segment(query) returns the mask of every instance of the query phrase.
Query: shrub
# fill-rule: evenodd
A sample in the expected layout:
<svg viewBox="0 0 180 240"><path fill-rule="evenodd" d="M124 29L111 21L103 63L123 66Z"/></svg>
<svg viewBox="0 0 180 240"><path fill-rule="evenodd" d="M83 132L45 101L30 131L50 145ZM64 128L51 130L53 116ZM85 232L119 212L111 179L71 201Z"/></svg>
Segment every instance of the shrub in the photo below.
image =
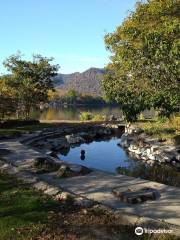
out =
<svg viewBox="0 0 180 240"><path fill-rule="evenodd" d="M104 121L106 117L104 115L92 113L88 111L89 112L81 112L80 115L80 120L83 121L87 121L91 120L94 121Z"/></svg>
<svg viewBox="0 0 180 240"><path fill-rule="evenodd" d="M98 114L94 114L92 120L95 121L104 121L105 120L105 116L103 115Z"/></svg>
<svg viewBox="0 0 180 240"><path fill-rule="evenodd" d="M140 121L145 120L145 117L143 113L140 113L138 117L138 120L142 120Z"/></svg>
<svg viewBox="0 0 180 240"><path fill-rule="evenodd" d="M90 114L89 110L88 112L81 112L80 115L80 121L83 121L92 120L93 116L91 112Z"/></svg>

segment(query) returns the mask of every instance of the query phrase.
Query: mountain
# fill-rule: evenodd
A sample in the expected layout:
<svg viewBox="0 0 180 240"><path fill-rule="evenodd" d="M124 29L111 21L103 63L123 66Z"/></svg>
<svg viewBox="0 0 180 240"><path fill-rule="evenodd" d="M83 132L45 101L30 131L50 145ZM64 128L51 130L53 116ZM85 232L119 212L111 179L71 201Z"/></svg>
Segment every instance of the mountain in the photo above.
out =
<svg viewBox="0 0 180 240"><path fill-rule="evenodd" d="M81 93L100 95L101 95L102 90L101 89L101 82L103 78L103 73L104 75L105 71L104 69L95 68L91 68L81 73L77 72L70 74L58 74L54 79L55 87L67 90L73 89Z"/></svg>

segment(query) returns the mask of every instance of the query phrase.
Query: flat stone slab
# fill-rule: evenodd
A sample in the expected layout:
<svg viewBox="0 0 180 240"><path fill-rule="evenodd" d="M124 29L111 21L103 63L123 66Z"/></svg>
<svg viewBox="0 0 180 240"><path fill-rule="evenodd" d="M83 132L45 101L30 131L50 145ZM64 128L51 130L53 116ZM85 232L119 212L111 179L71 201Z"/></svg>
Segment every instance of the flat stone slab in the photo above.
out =
<svg viewBox="0 0 180 240"><path fill-rule="evenodd" d="M9 163L14 165L15 166L20 166L24 165L25 166L31 164L34 160L35 159L42 156L46 157L46 155L44 155L22 144L18 141L15 139L10 140L0 141L0 149L5 149L9 151L9 153L5 155L2 156L4 160L5 160Z"/></svg>
<svg viewBox="0 0 180 240"><path fill-rule="evenodd" d="M45 174L40 176L43 180L48 182L52 185L60 186L65 189L76 194L78 194L87 198L93 200L110 207L116 210L122 210L124 213L136 215L141 217L145 217L163 221L170 224L174 224L180 226L180 188L173 187L155 182L144 180L123 175L118 175L110 174L98 171L94 171L85 176L81 176L70 178L62 178L58 179L54 178L54 173ZM134 187L143 188L152 188L157 190L161 197L154 200L149 200L145 202L138 204L132 204L121 201L113 194L112 190L118 187L119 191L123 192Z"/></svg>
<svg viewBox="0 0 180 240"><path fill-rule="evenodd" d="M132 188L127 191L122 191L122 189L120 188L114 188L112 191L114 195L120 199L121 201L133 204L141 203L150 200L155 200L160 196L159 192L155 189L151 188L141 188L137 190Z"/></svg>

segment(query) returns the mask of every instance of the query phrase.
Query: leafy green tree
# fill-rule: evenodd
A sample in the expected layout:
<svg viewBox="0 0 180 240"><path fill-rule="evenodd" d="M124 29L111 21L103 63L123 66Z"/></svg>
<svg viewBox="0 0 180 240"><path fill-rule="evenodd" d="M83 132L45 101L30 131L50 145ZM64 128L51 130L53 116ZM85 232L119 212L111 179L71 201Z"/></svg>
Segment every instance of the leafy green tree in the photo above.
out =
<svg viewBox="0 0 180 240"><path fill-rule="evenodd" d="M80 97L80 94L75 90L72 89L68 91L66 97L69 101L71 104L75 103L79 95Z"/></svg>
<svg viewBox="0 0 180 240"><path fill-rule="evenodd" d="M53 84L52 77L55 76L59 66L57 65L52 65L51 62L54 59L50 58L43 57L40 55L33 55L33 61L22 60L22 56L19 54L13 55L6 59L4 65L11 74L11 80L12 78L11 87L16 89L16 98L18 102L18 107L20 110L25 112L25 116L28 117L31 109L35 106L41 102L47 101L48 97L48 91L53 89Z"/></svg>
<svg viewBox="0 0 180 240"><path fill-rule="evenodd" d="M107 49L112 52L111 61L107 67L108 73L103 82L103 86L107 97L115 100L120 103L127 119L132 120L129 116L131 111L135 119L138 113L146 108L151 107L158 108L160 113L160 114L168 116L174 111L176 111L180 102L180 96L179 92L180 86L180 60L180 51L179 53L180 45L180 0L149 0L146 2L138 2L136 6L136 10L125 19L121 26L118 27L114 33L105 35L105 42Z"/></svg>
<svg viewBox="0 0 180 240"><path fill-rule="evenodd" d="M17 105L15 96L16 96L15 92L17 92L13 89L12 89L10 85L11 81L11 77L9 76L3 76L1 77L0 78L0 119L4 119L4 118L9 116L13 114L11 113L16 113L16 109Z"/></svg>

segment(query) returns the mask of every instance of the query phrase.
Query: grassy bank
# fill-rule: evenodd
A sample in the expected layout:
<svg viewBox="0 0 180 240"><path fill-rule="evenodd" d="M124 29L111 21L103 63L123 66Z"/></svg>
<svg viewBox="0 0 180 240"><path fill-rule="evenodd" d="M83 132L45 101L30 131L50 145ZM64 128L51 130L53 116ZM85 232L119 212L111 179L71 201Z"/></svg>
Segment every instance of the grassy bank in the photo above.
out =
<svg viewBox="0 0 180 240"><path fill-rule="evenodd" d="M179 116L174 116L169 119L156 119L151 121L141 120L135 123L136 126L141 128L144 129L145 133L146 133L151 136L156 137L162 140L162 141L166 140L167 142L172 143L176 145L179 145L180 143L180 116L178 115Z"/></svg>

